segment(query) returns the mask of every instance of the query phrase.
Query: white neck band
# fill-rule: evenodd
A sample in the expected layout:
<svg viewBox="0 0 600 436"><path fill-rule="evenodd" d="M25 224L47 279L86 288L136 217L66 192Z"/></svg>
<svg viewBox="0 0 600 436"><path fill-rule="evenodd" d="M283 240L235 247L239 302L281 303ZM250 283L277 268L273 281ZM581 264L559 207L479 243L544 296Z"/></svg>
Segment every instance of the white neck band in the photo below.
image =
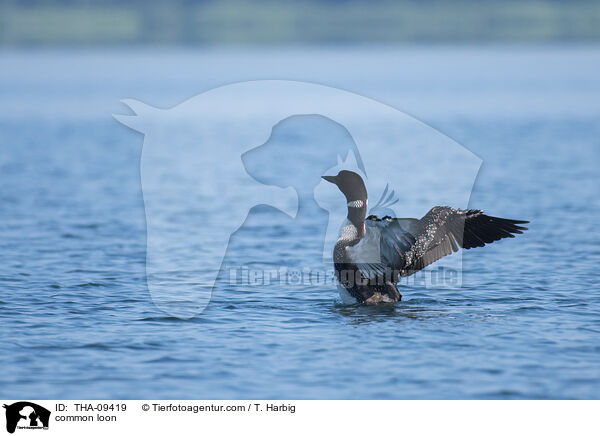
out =
<svg viewBox="0 0 600 436"><path fill-rule="evenodd" d="M347 205L349 207L356 208L360 208L364 207L366 202L362 200L353 200L355 201L348 202Z"/></svg>

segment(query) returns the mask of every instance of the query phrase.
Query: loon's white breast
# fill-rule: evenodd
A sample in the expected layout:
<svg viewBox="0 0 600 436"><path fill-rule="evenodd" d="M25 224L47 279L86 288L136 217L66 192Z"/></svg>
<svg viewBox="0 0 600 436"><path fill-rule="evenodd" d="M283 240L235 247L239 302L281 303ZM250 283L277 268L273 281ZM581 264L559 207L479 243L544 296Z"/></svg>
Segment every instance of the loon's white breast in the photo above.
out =
<svg viewBox="0 0 600 436"><path fill-rule="evenodd" d="M375 264L379 264L381 260L380 246L381 242L381 233L378 228L369 227L365 227L364 234L357 244L345 248L346 261L355 264L362 264L366 263ZM352 240L357 238L358 231L353 223L346 219L342 225L339 233L339 237L338 241L343 240Z"/></svg>
<svg viewBox="0 0 600 436"><path fill-rule="evenodd" d="M350 261L355 264L371 263L378 264L381 262L380 248L381 240L381 234L379 230L370 227L366 227L364 235L356 245L347 247L347 256Z"/></svg>

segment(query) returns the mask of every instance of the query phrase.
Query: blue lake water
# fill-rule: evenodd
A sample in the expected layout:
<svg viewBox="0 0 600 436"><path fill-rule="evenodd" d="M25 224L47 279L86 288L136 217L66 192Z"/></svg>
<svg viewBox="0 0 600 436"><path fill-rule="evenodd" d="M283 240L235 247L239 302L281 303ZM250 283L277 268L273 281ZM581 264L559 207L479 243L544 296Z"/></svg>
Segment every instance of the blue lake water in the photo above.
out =
<svg viewBox="0 0 600 436"><path fill-rule="evenodd" d="M217 49L30 50L0 51L0 337L0 398L217 398L398 399L599 399L600 388L600 234L597 227L600 214L600 47L593 46L525 47L515 46ZM218 283L208 308L193 319L183 320L157 309L150 297L146 279L146 222L140 177L141 135L114 121L112 113L127 113L118 100L129 97L167 108L216 86L254 79L287 79L321 83L368 96L407 112L457 141L483 160L469 204L500 216L530 220L529 231L519 237L467 252L463 258L463 282L461 288L402 287L403 301L393 307L343 307L333 286L275 284L252 286ZM320 208L302 210L302 225L296 225L273 208L257 208L231 243L229 261L240 266L257 264L303 268L320 242L313 237L324 217ZM432 187L423 186L420 198L436 197ZM202 250L188 254L202 260Z"/></svg>

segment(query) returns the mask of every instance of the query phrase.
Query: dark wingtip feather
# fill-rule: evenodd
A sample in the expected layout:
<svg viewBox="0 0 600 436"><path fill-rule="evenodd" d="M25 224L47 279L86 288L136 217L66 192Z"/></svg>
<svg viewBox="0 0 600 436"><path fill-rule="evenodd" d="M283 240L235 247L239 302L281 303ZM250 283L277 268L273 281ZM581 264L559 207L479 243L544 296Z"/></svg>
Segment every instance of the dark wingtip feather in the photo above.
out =
<svg viewBox="0 0 600 436"><path fill-rule="evenodd" d="M528 227L521 226L520 224L529 224L530 222L531 221L523 220L518 220L502 218L497 217L489 216L490 220L500 223L500 224L509 226L511 229L524 231L522 230L528 230ZM521 232L516 232L519 233L523 233Z"/></svg>

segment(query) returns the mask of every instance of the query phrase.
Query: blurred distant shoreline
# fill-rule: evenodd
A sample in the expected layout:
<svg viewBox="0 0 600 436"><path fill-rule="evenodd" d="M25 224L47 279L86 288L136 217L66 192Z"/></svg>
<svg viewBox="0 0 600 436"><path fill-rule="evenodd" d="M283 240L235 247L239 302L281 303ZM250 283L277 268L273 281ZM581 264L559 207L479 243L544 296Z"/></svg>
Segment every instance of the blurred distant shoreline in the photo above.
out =
<svg viewBox="0 0 600 436"><path fill-rule="evenodd" d="M328 44L376 43L381 44L409 43L510 42L553 43L570 42L600 42L600 2L587 0L564 1L468 0L455 1L427 0L372 1L356 0L255 1L239 0L218 2L181 0L171 1L116 1L62 0L38 1L5 0L0 5L0 46L121 45L157 44L170 45L185 45Z"/></svg>

